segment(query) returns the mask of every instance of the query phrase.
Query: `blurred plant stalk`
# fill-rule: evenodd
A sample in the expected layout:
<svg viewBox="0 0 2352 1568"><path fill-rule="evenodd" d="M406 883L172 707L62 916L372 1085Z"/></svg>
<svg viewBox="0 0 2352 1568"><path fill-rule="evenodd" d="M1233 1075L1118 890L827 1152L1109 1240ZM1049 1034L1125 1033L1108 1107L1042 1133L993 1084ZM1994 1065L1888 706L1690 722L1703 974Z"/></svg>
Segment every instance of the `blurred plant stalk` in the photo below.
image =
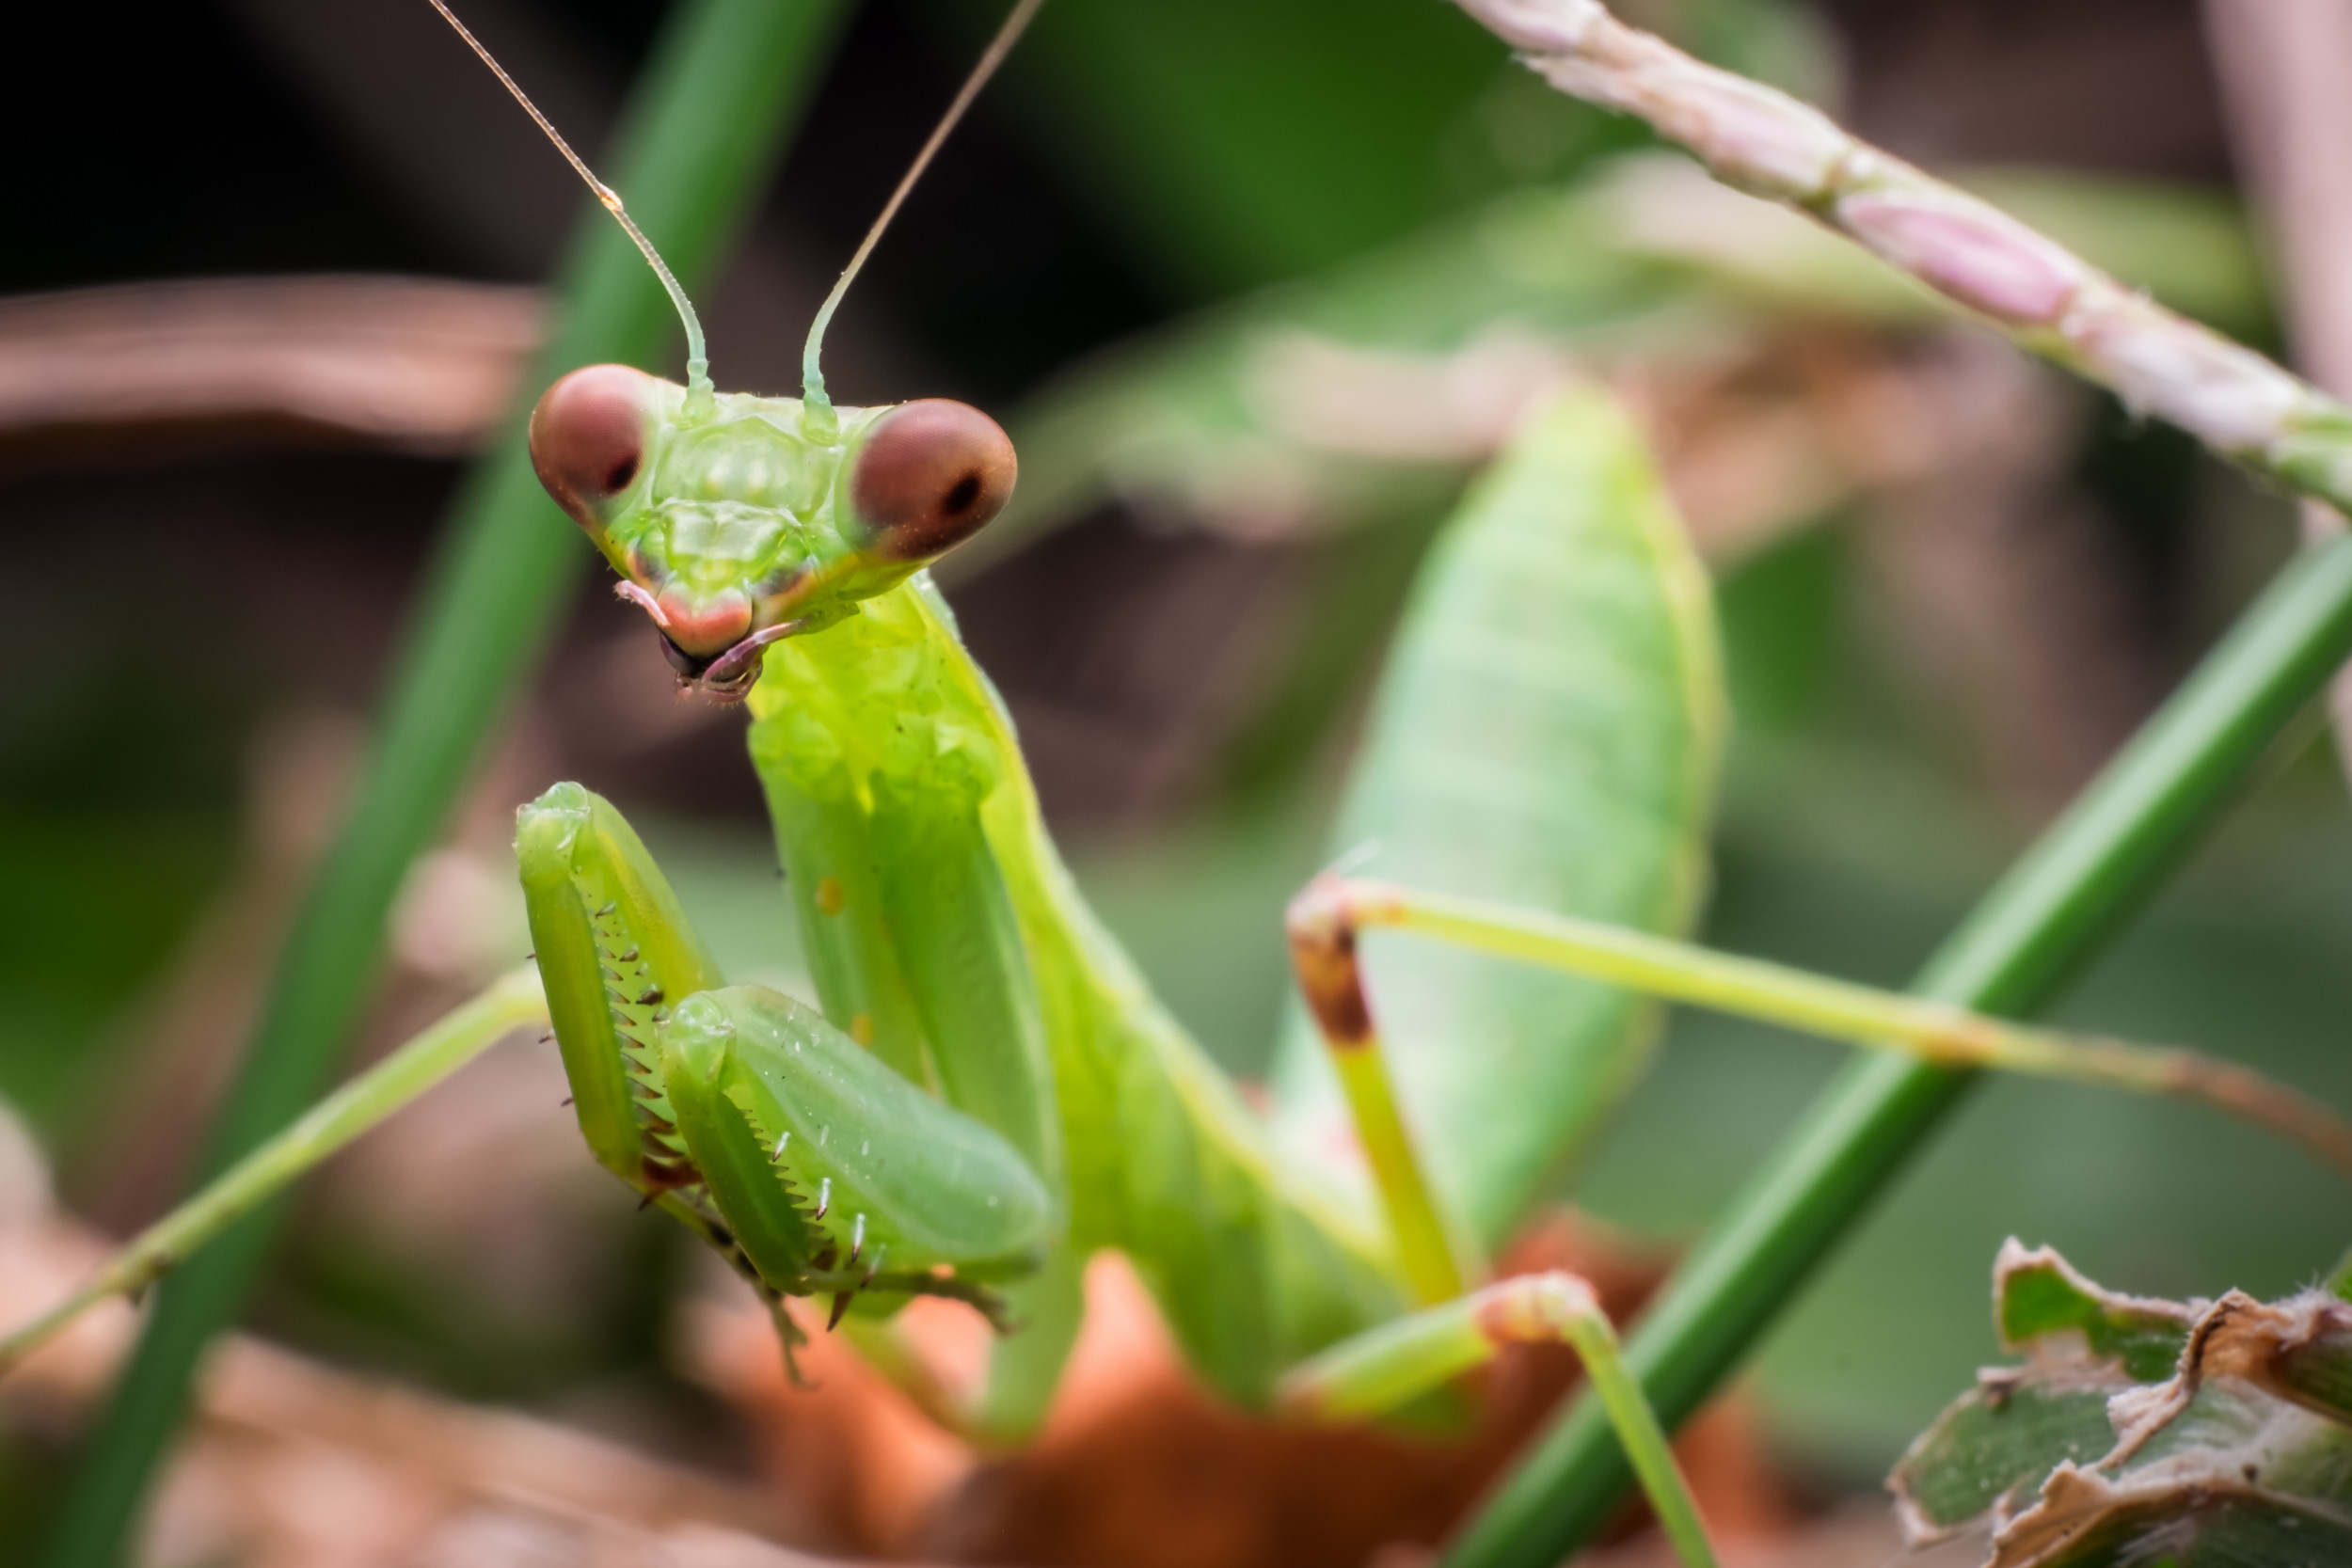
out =
<svg viewBox="0 0 2352 1568"><path fill-rule="evenodd" d="M2127 288L2009 214L1853 136L1820 112L1773 89L1699 62L1663 40L1617 22L1597 0L1459 0L1468 12L1522 53L1526 63L1563 92L1640 119L1698 157L1723 182L1806 214L1997 328L2022 346L2109 388L2136 411L2168 420L2240 466L2352 514L2352 410L2269 360Z"/></svg>
<svg viewBox="0 0 2352 1568"><path fill-rule="evenodd" d="M2343 91L2344 75L2352 69L2352 4L2344 0L2204 0L2206 25L2216 58L2233 150L2248 175L2269 239L2295 359L2316 383L2338 396L2352 395L2352 278L2341 261L2352 249L2352 171L2342 155L2352 143L2352 98ZM2352 779L2352 667L2330 686L2329 707L2339 765ZM2343 517L2308 499L2299 510L2304 536L2310 542L2344 529Z"/></svg>

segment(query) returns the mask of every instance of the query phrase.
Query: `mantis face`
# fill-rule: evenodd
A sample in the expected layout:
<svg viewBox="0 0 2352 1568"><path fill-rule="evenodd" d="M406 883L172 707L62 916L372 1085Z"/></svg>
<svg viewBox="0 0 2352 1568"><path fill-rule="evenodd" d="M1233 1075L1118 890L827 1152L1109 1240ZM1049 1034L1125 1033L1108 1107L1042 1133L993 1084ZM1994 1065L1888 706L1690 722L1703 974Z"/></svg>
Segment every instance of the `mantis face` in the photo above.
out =
<svg viewBox="0 0 2352 1568"><path fill-rule="evenodd" d="M624 365L604 364L575 371L555 383L535 405L529 429L533 464L548 491L588 532L624 580L617 591L644 608L661 632L665 654L685 682L724 701L740 700L758 675L760 648L780 638L829 626L963 541L998 513L1012 491L1018 467L1010 442L992 419L964 404L932 398L880 408L813 412L799 400L712 393L692 408L686 388Z"/></svg>

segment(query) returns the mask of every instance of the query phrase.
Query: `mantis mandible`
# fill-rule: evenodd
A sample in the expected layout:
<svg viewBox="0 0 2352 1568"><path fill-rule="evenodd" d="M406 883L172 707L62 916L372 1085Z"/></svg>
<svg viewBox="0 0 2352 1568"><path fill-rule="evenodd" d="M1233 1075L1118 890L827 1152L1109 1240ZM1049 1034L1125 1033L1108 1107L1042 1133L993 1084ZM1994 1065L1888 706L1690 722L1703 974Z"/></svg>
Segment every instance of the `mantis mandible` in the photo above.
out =
<svg viewBox="0 0 2352 1568"><path fill-rule="evenodd" d="M1597 393L1576 393L1534 418L1462 508L1425 587L1453 621L1442 653L1409 640L1383 704L1458 722L1421 742L1475 753L1484 795L1439 808L1395 770L1359 796L1347 832L1377 834L1398 885L1325 878L1292 907L1292 950L1329 1069L1319 1088L1295 1056L1272 1123L1253 1113L1151 992L1080 898L1045 829L1009 719L924 570L991 520L1013 492L1017 457L993 420L946 400L836 408L817 369L818 342L857 260L812 325L801 399L718 392L685 294L629 224L680 309L689 348L684 385L615 364L576 370L544 393L532 419L532 457L548 490L612 565L685 687L751 711L750 751L767 796L818 1005L725 981L653 861L616 810L577 784L558 784L520 812L516 840L536 961L331 1100L134 1244L87 1291L0 1346L13 1355L101 1294L139 1289L236 1213L525 1019L552 1022L585 1142L608 1170L714 1245L771 1305L787 1356L801 1330L782 1303L815 1296L889 1369L893 1314L915 1294L966 1301L1005 1331L977 1403L914 1389L944 1422L1004 1440L1041 1420L1079 1323L1084 1260L1107 1248L1132 1259L1200 1376L1237 1404L1338 1419L1399 1412L1518 1339L1567 1339L1582 1354L1679 1548L1695 1562L1706 1547L1655 1423L1624 1376L1588 1291L1565 1275L1487 1282L1484 1257L1606 1094L1568 1101L1552 1063L1523 1061L1481 1082L1474 1038L1417 1045L1388 1022L1430 1009L1365 985L1359 934L1381 926L1878 1047L2212 1098L2352 1164L2352 1139L2329 1114L2226 1064L2011 1025L1689 947L1623 924L1685 925L1721 719L1704 584L1634 436ZM1556 754L1520 744L1538 707L1620 750L1584 760L1623 816L1599 831L1641 843L1607 921L1579 919L1574 857L1521 832L1541 819ZM1416 822L1446 808L1454 831L1511 842L1537 874L1509 903L1449 885ZM1639 680L1581 690L1561 649L1579 616L1617 616L1647 651ZM1024 0L931 141L935 147L1037 6ZM1447 1070L1426 1052L1460 1052L1442 1113L1406 1092ZM1410 742L1384 711L1374 748ZM571 160L625 226L621 199ZM1622 1081L1622 1055L1585 1072ZM1482 1144L1481 1115L1512 1124Z"/></svg>

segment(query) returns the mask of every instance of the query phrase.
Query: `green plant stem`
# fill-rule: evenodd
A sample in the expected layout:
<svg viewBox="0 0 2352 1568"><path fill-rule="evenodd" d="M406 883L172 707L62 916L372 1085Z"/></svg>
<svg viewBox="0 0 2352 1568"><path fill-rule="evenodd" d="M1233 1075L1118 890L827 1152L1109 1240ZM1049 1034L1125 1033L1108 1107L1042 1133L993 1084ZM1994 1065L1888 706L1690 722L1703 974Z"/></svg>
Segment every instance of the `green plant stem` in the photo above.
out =
<svg viewBox="0 0 2352 1568"><path fill-rule="evenodd" d="M462 494L388 689L357 804L308 892L281 956L261 1024L209 1137L197 1185L226 1169L296 1116L317 1092L354 1024L375 973L388 910L409 863L439 828L492 728L547 641L568 587L591 555L534 482L517 411L498 451L476 467ZM697 0L675 10L631 105L613 180L682 276L708 277L737 225L763 186L843 10L840 0ZM267 1252L283 1199L251 1213L157 1291L157 1311L103 1418L40 1560L49 1568L114 1568L152 1470L185 1407L189 1379L205 1343L236 1315ZM665 294L602 207L587 203L559 279L561 327L532 388L576 365L608 359L651 361L673 327Z"/></svg>
<svg viewBox="0 0 2352 1568"><path fill-rule="evenodd" d="M114 1295L138 1295L220 1234L225 1228L455 1071L515 1029L548 1021L548 1009L536 969L527 964L508 974L333 1093L232 1166L202 1192L123 1245L85 1285L50 1311L0 1339L0 1375L93 1305Z"/></svg>
<svg viewBox="0 0 2352 1568"><path fill-rule="evenodd" d="M2013 1014L2040 1005L2115 935L2225 808L2283 731L2352 650L2352 539L2307 547L2124 751L1944 944L1913 989L1919 994L1981 1011ZM1845 1069L1681 1267L1631 1340L1627 1358L1653 1406L1670 1426L1689 1416L1717 1386L1958 1102L1975 1075L1876 1054ZM1545 1433L1469 1524L1445 1559L1450 1568L1549 1568L1605 1520L1630 1476L1601 1409L1585 1399Z"/></svg>

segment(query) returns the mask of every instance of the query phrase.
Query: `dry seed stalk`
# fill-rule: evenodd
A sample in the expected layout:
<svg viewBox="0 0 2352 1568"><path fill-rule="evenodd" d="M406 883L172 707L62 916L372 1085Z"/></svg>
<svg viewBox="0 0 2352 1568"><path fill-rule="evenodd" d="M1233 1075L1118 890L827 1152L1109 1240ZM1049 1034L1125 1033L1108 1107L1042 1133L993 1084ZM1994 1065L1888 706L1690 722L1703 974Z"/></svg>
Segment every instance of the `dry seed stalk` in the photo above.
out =
<svg viewBox="0 0 2352 1568"><path fill-rule="evenodd" d="M1699 62L1660 39L1617 22L1598 0L1457 0L1473 17L1521 52L1528 65L1565 93L1640 119L1695 155L1724 183L1804 213L2003 331L2011 340L2112 390L2134 409L2173 422L2241 466L2352 515L2352 410L2263 356L2153 303L1995 208L1853 136L1819 111L1770 87Z"/></svg>

